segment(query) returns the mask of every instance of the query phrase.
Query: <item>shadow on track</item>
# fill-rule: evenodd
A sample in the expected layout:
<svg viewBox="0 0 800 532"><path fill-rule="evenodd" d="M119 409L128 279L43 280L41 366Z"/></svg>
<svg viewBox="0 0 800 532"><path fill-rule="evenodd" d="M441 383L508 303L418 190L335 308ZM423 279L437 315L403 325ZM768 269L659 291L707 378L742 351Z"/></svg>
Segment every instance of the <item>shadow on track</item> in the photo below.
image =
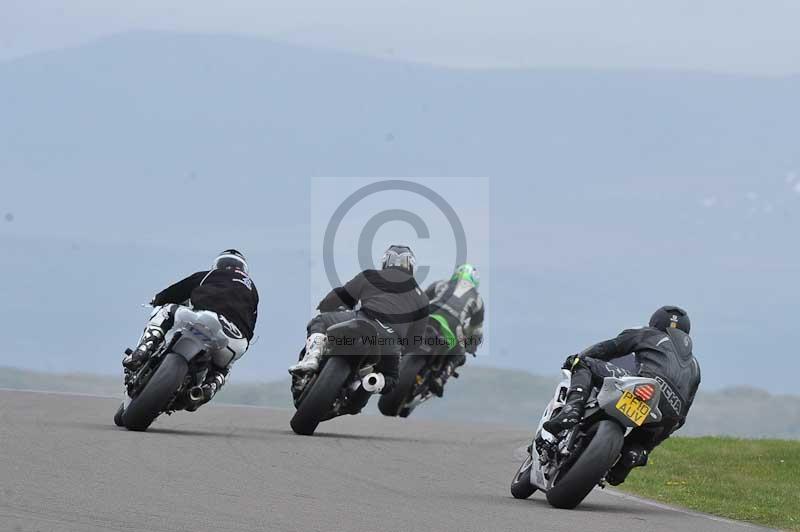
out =
<svg viewBox="0 0 800 532"><path fill-rule="evenodd" d="M158 424L151 427L143 434L219 438L234 438L260 440L270 436L281 436L304 439L308 438L312 439L316 438L331 440L338 439L343 440L414 444L421 445L455 445L464 444L463 440L448 438L432 437L396 436L376 434L358 434L343 432L316 432L312 437L296 435L287 425L286 429L238 426L234 428L223 424L219 425L220 430L208 430L193 428L181 428L194 423L179 421L171 426ZM109 431L128 432L123 428L115 426L109 416L108 423L104 418L102 422L82 421L50 421L46 424L51 426L104 432Z"/></svg>
<svg viewBox="0 0 800 532"><path fill-rule="evenodd" d="M221 431L198 430L189 428L183 429L178 426L173 428L159 427L152 427L142 434L223 438L233 438L262 440L267 436L286 436L294 438L312 439L316 438L323 439L337 439L363 441L378 441L408 443L453 443L452 440L423 439L415 438L374 435L366 435L339 433L317 433L311 437L296 435L291 429L241 428L225 431L223 426ZM65 425L93 430L111 430L128 432L111 424L91 423L73 423Z"/></svg>
<svg viewBox="0 0 800 532"><path fill-rule="evenodd" d="M313 436L309 437L305 436L297 436L300 438L317 438L340 439L370 441L379 441L404 443L433 444L445 444L462 443L457 441L449 439L423 438L404 437L398 436L366 435L360 434L336 433L316 432Z"/></svg>
<svg viewBox="0 0 800 532"><path fill-rule="evenodd" d="M547 501L541 492L537 492L531 498L524 501L517 500L510 496L505 497L505 500L517 503L534 505L537 507L542 507L555 512L584 513L588 513L612 515L628 515L633 517L658 514L664 512L656 507L650 507L641 505L637 505L635 510L629 509L623 506L608 504L594 500L582 502L577 508L570 510L563 510L552 507Z"/></svg>
<svg viewBox="0 0 800 532"><path fill-rule="evenodd" d="M262 439L265 435L295 436L291 430L264 429L260 428L256 429L230 429L225 433L224 428L221 424L222 431L214 431L191 429L181 429L180 426L174 428L158 427L151 427L145 432L130 432L123 428L116 426L112 423L86 422L75 422L71 423L63 422L50 422L48 425L108 432L112 431L126 433L144 435L161 435L227 438L235 437L245 439ZM257 432L261 434L247 434L247 432Z"/></svg>
<svg viewBox="0 0 800 532"><path fill-rule="evenodd" d="M290 436L294 433L289 430L265 429L243 429L239 428L231 429L226 432L191 429L183 429L179 427L171 428L156 427L148 429L147 434L206 437L217 438L232 438L262 440L262 442L267 435Z"/></svg>

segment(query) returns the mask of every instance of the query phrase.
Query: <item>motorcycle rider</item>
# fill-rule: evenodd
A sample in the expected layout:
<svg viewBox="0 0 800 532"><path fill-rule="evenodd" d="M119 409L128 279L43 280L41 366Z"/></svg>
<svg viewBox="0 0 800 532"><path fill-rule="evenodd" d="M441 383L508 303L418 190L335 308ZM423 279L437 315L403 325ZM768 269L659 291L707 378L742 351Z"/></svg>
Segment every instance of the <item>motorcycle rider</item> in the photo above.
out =
<svg viewBox="0 0 800 532"><path fill-rule="evenodd" d="M447 342L450 348L446 366L442 374L433 379L431 391L438 396L442 396L445 382L452 375L458 376L456 369L466 363L466 351L474 356L483 339L484 301L477 290L481 281L476 267L469 263L457 266L450 280L441 280L433 283L426 289L426 294L430 300L430 316L432 324Z"/></svg>
<svg viewBox="0 0 800 532"><path fill-rule="evenodd" d="M659 406L664 418L657 424L649 424L636 428L626 437L621 458L608 474L607 481L612 485L620 485L633 467L646 466L649 453L684 424L701 380L700 367L692 352L692 341L690 335L690 319L685 310L675 306L666 306L659 309L653 314L647 327L623 331L617 338L598 343L577 354L567 358L564 368L572 371L571 383L564 407L556 416L544 423L543 428L554 435L575 426L582 418L592 387L599 387L605 377L618 377L629 375L628 371L608 361L634 352L638 376L653 378L659 383L661 394Z"/></svg>
<svg viewBox="0 0 800 532"><path fill-rule="evenodd" d="M427 322L429 301L414 278L416 259L412 249L403 245L391 245L381 258L381 270L368 269L360 273L342 287L333 288L322 300L316 308L321 312L308 323L305 354L299 362L289 368L290 375L297 376L318 371L321 357L324 352L327 341L326 332L331 326L360 317L367 318L377 325L378 334L389 341L382 342L381 359L374 371L383 377L374 393L386 394L396 385L399 374L399 360L403 347L410 345L414 337L423 335ZM351 413L356 414L365 406L372 394L361 387L356 391L351 403ZM360 303L359 310L352 310ZM337 310L343 308L350 310Z"/></svg>
<svg viewBox="0 0 800 532"><path fill-rule="evenodd" d="M250 276L248 263L242 253L234 249L228 249L219 254L214 261L211 269L197 272L159 292L150 303L155 308L136 349L129 351L122 364L128 371L136 371L158 349L167 333L174 324L175 311L181 306L187 306L195 310L206 310L216 313L228 340L228 346L222 351L212 354L212 362L201 387L203 391L202 400L194 402L186 398L186 409L192 411L209 402L224 384L233 363L246 352L253 337L259 300L257 289Z"/></svg>

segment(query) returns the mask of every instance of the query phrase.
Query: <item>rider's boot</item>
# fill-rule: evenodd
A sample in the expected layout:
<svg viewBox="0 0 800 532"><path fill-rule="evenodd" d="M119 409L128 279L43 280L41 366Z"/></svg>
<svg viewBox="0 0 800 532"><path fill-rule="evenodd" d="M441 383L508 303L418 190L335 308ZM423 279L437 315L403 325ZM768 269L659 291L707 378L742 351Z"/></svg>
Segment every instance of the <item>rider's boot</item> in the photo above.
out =
<svg viewBox="0 0 800 532"><path fill-rule="evenodd" d="M174 322L174 314L178 305L170 304L156 308L151 316L150 320L146 326L136 349L127 351L122 363L125 368L129 370L136 370L157 350L163 341L166 333L172 326Z"/></svg>
<svg viewBox="0 0 800 532"><path fill-rule="evenodd" d="M139 344L136 349L126 354L122 362L123 366L129 370L133 370L137 369L157 350L164 338L165 331L161 327L153 325L148 325L142 336Z"/></svg>
<svg viewBox="0 0 800 532"><path fill-rule="evenodd" d="M648 459L648 451L640 445L634 444L630 446L626 444L621 453L621 457L608 473L606 477L607 482L613 486L617 486L623 483L632 469L636 467L643 467L647 465Z"/></svg>
<svg viewBox="0 0 800 532"><path fill-rule="evenodd" d="M320 360L324 351L326 340L326 335L321 333L313 333L307 339L305 355L301 361L289 368L289 373L294 374L313 373L319 369Z"/></svg>
<svg viewBox="0 0 800 532"><path fill-rule="evenodd" d="M589 387L578 385L570 388L564 405L558 414L543 424L543 428L551 434L556 435L565 430L571 429L580 422L585 411L585 405L591 391Z"/></svg>

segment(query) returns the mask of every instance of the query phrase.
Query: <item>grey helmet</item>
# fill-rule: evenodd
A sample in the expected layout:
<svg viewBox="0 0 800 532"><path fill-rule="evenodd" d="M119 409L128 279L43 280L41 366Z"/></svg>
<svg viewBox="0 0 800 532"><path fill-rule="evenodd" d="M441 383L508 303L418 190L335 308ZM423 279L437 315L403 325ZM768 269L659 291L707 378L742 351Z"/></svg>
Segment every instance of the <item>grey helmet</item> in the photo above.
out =
<svg viewBox="0 0 800 532"><path fill-rule="evenodd" d="M381 260L381 269L385 270L390 268L399 269L413 276L415 272L416 263L416 259L414 254L410 247L403 245L391 245L384 254Z"/></svg>

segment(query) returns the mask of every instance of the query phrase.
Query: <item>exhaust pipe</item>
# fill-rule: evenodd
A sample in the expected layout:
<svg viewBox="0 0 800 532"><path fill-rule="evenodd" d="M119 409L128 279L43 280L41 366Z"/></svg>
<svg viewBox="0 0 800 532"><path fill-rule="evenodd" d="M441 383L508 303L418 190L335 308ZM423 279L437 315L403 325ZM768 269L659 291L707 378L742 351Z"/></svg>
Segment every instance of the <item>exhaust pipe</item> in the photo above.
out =
<svg viewBox="0 0 800 532"><path fill-rule="evenodd" d="M191 401L196 402L201 402L204 398L204 394L201 386L193 386L189 391L188 396Z"/></svg>
<svg viewBox="0 0 800 532"><path fill-rule="evenodd" d="M384 376L380 373L371 373L362 378L362 386L367 392L374 393L380 393L385 385L385 381Z"/></svg>

